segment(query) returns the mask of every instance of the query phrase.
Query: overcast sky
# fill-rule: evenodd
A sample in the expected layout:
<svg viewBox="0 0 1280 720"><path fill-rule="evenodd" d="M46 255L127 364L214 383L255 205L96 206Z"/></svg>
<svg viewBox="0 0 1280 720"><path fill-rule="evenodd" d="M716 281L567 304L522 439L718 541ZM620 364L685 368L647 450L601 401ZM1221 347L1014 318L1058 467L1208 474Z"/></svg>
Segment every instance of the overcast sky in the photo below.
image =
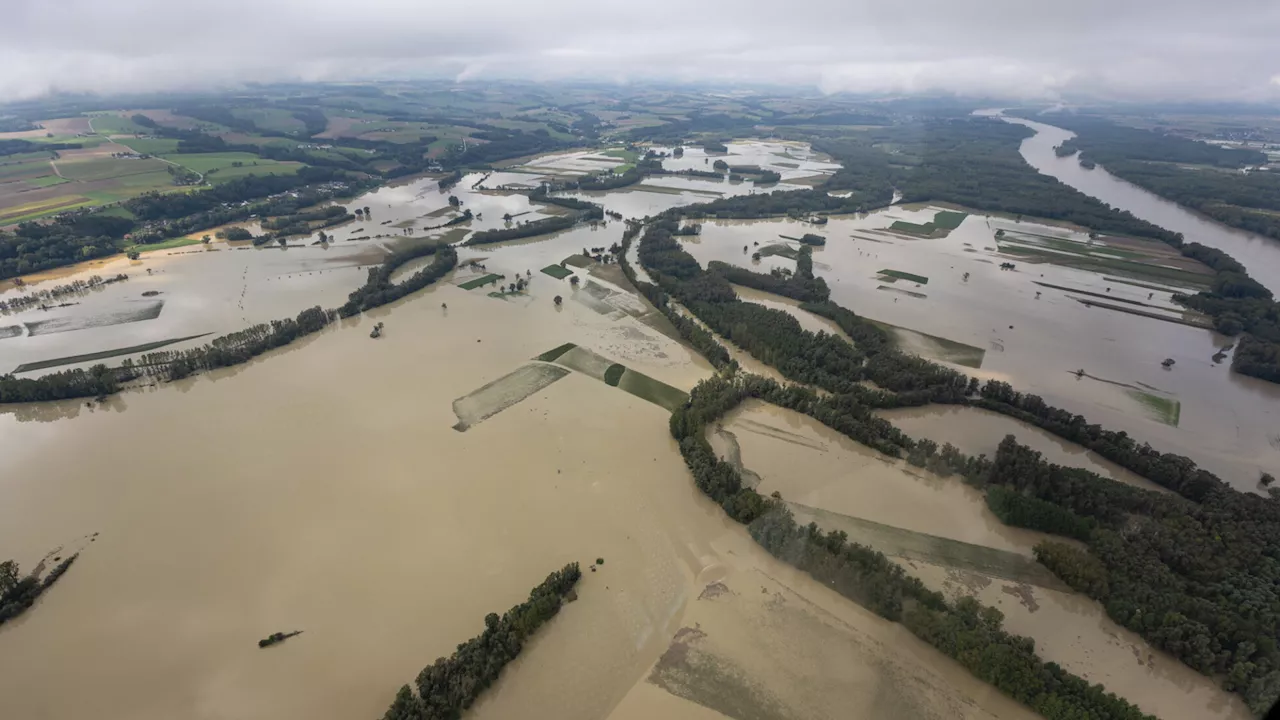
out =
<svg viewBox="0 0 1280 720"><path fill-rule="evenodd" d="M862 0L628 0L462 0L446 3L435 0L204 0L3 0L0 15L0 101L34 97L53 90L112 92L218 87L245 81L385 79L436 77L476 80L491 78L596 78L623 82L649 79L781 82L835 91L878 92L940 91L1051 98L1087 93L1119 98L1280 100L1280 0L901 0L873 2Z"/></svg>

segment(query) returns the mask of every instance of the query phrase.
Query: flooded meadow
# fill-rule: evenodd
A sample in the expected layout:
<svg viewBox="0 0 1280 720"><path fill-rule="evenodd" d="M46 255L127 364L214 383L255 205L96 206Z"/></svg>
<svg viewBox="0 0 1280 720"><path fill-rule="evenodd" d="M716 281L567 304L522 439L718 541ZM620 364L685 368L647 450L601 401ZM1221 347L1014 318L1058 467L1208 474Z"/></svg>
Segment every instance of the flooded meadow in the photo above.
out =
<svg viewBox="0 0 1280 720"><path fill-rule="evenodd" d="M585 261L583 251L619 243L625 224L611 220L523 240L459 248L458 269L429 288L239 366L121 393L98 403L63 402L0 407L0 549L29 569L54 548L84 546L76 567L27 614L0 629L0 715L27 718L97 715L141 720L377 717L422 668L483 628L484 615L516 605L546 573L571 561L605 560L468 715L477 718L818 718L865 717L1019 719L1035 716L910 634L770 556L695 487L667 427L670 410L713 371L611 265ZM1210 360L1227 340L1187 323L1169 301L1197 272L1153 259L1155 249L1090 246L1073 230L971 214L950 231L918 234L944 208L896 207L813 226L796 220L710 221L684 245L701 263L717 259L761 271L795 268L787 252L756 253L812 231L828 238L813 260L837 302L884 325L901 346L985 379L994 377L1165 449L1175 448L1242 488L1280 458L1276 391ZM491 174L471 173L447 191L429 177L389 185L343 204L370 216L275 247L213 242L79 265L0 292L1 301L98 275L129 279L0 316L0 373L35 364L23 376L134 356L145 346L178 349L317 305L337 307L389 251L415 242L458 243L472 232L561 214L520 194L539 182L622 165L626 158L592 151L541 156ZM799 414L750 401L723 419L708 438L765 495L777 490L798 515L878 548L938 590L975 594L1005 612L1010 630L1035 638L1045 656L1166 718L1243 718L1236 703L1203 678L1110 625L1096 603L1071 593L1032 557L1043 535L1003 525L971 487L886 458ZM779 171L778 186L664 175L612 192L576 194L632 219L731 194L799 188L839 167L802 144L742 141L724 155L687 147L668 169L700 169L717 159ZM906 432L989 455L1009 432L1055 461L1149 486L1107 461L1011 419L977 410L925 408L882 413ZM837 327L782 298L738 287L741 298L793 313L807 329L840 334ZM256 639L290 629L304 635L262 651ZM1083 303L1143 303L1156 318ZM748 371L775 373L731 346ZM1146 276L1129 252L1162 267Z"/></svg>

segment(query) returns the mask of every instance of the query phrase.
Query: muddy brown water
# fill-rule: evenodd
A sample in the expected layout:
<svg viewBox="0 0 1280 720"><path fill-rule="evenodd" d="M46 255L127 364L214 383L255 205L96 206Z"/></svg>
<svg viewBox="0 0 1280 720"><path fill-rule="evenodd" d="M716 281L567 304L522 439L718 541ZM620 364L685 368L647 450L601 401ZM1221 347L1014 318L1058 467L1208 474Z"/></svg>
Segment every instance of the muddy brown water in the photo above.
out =
<svg viewBox="0 0 1280 720"><path fill-rule="evenodd" d="M32 612L0 629L0 715L18 717L375 718L422 667L481 630L483 615L514 606L548 572L571 560L607 559L600 571L585 574L578 599L545 628L471 713L475 717L626 718L657 712L698 719L718 712L652 682L654 670L684 627L702 627L704 656L741 670L748 688L798 717L843 717L851 706L870 717L1021 718L1031 714L891 623L880 620L768 556L695 489L666 429L666 410L574 372L459 434L452 403L567 341L685 391L713 371L705 361L653 327L648 310L610 273L589 273L607 292L586 292L538 271L581 250L619 241L623 225L611 222L538 239L460 249L462 263L478 258L493 273L532 277L527 293L499 299L455 284L477 273L465 267L430 289L239 367L121 394L91 407L75 402L6 407L0 414L0 549L30 569L52 548L101 532L74 567ZM155 288L166 305L156 320L8 340L0 348L0 373L7 365L210 330L225 332L317 305L338 306L410 222L418 238L446 218L447 196L425 178L380 189L347 205L372 209L374 219L331 229L331 245L254 250L182 248L96 263L44 282L126 271L133 279L79 299L73 313L95 311ZM757 442L777 443L786 498L871 514L877 522L1026 555L1036 535L1001 526L966 487L882 461L796 420L765 417L769 437L738 427L748 465ZM482 216L471 227L501 227L501 214L529 207L523 196L469 190L479 176L468 176L451 191ZM629 217L699 196L640 190L605 196ZM715 232L764 237L779 230L767 223L720 223L700 243L715 248ZM743 686L715 672L694 684L720 697ZM862 270L847 276L831 244L815 260L850 286ZM256 648L260 637L297 628L306 633L268 651ZM950 316L924 330L952 338L965 325ZM873 291L840 301L873 300L888 313L891 304ZM797 434L829 448L824 454L793 444ZM851 488L837 487L852 467L865 479ZM713 599L701 597L713 581L730 591ZM915 327L920 313L887 318ZM368 339L369 325L382 321L383 338Z"/></svg>

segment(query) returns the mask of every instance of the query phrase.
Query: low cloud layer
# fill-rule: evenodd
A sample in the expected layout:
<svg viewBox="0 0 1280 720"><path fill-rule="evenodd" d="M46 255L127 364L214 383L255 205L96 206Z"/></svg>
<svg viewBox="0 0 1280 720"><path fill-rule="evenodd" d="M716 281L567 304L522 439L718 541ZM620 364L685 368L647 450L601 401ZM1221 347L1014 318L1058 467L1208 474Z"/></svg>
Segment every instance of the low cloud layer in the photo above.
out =
<svg viewBox="0 0 1280 720"><path fill-rule="evenodd" d="M364 0L356 4L321 0L233 0L203 3L175 0L7 0L0 29L0 101L35 97L54 90L116 92L222 87L248 81L446 78L477 81L491 78L715 81L786 83L835 92L951 92L1048 99L1089 95L1127 99L1213 99L1280 101L1280 5L1273 0L1088 0L1051 4L1035 0L901 0L897 3L833 0L766 3L755 0L658 0L642 3L576 0L548 0L538 3L485 0L449 4L408 0Z"/></svg>

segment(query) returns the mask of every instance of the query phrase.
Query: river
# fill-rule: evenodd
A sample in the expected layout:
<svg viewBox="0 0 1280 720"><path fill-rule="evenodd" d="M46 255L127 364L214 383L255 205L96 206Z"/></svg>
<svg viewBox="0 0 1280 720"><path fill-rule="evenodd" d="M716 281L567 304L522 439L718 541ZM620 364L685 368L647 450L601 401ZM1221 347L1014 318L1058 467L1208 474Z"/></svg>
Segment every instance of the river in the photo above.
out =
<svg viewBox="0 0 1280 720"><path fill-rule="evenodd" d="M1112 175L1100 166L1090 169L1081 167L1076 156L1058 157L1053 149L1076 134L1067 130L1039 122L1004 116L997 110L983 110L976 114L998 116L1008 122L1023 125L1038 133L1023 141L1020 148L1021 156L1037 170L1118 209L1127 210L1137 217L1171 231L1182 233L1185 239L1222 250L1246 266L1250 275L1280 296L1280 242L1223 225Z"/></svg>

